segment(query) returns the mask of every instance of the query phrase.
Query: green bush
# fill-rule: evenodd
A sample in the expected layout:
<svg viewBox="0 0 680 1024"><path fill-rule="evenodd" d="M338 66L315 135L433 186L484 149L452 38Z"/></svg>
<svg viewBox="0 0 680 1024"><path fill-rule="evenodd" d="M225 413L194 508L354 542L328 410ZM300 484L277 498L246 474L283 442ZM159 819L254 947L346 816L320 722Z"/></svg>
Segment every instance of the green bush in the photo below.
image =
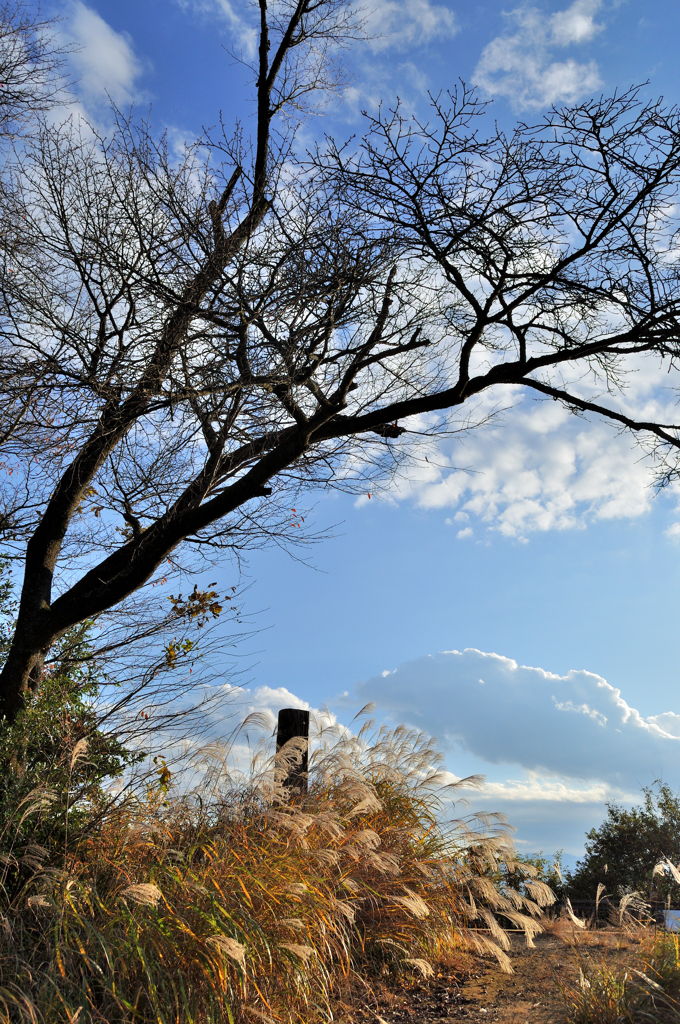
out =
<svg viewBox="0 0 680 1024"><path fill-rule="evenodd" d="M0 854L11 857L30 844L63 853L71 840L75 842L85 826L91 827L98 813L107 803L105 784L119 777L143 755L129 751L118 739L101 728L95 700L105 681L94 658L90 637L92 623L83 623L69 631L55 647L36 696L31 697L13 724L0 721ZM6 563L0 562L0 668L4 662L12 630L15 605Z"/></svg>

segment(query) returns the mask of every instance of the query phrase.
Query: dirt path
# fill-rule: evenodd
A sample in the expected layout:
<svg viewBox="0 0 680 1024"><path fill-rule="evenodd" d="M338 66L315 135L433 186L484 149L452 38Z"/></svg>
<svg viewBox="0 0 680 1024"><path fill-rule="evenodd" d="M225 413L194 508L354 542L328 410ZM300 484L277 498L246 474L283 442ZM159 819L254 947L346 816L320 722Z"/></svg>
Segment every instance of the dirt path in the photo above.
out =
<svg viewBox="0 0 680 1024"><path fill-rule="evenodd" d="M510 976L491 964L483 964L463 982L443 972L429 984L395 994L388 1005L381 1005L373 1019L386 1024L436 1024L445 1019L504 1024L565 1024L565 1004L560 991L577 983L579 967L591 960L598 964L604 961L609 965L628 963L636 959L639 940L614 932L599 932L576 936L543 934L535 938L535 949L527 948L523 937L512 935L510 954L514 971Z"/></svg>

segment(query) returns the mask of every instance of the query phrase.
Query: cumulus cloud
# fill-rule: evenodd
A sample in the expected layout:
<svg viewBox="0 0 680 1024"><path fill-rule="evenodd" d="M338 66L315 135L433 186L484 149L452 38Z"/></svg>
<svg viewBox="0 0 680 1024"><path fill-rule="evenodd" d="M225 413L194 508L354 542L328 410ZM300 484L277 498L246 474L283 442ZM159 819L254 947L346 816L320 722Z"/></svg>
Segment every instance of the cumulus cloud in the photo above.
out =
<svg viewBox="0 0 680 1024"><path fill-rule="evenodd" d="M292 707L311 711L313 721L318 726L326 727L338 721L326 708L316 709L283 686L275 688L264 685L253 689L226 683L218 686L205 685L205 692L209 699L206 712L202 717L200 733L196 735L196 743L210 742L234 735L252 715L253 722L248 734L259 739L272 734L276 726L278 711L282 708Z"/></svg>
<svg viewBox="0 0 680 1024"><path fill-rule="evenodd" d="M71 58L77 80L77 91L87 106L107 101L108 96L117 104L128 104L137 98L136 81L144 69L141 61L135 54L131 41L126 33L118 33L94 10L79 0L74 0L67 10L67 20L63 31L76 46Z"/></svg>
<svg viewBox="0 0 680 1024"><path fill-rule="evenodd" d="M172 768L176 784L187 789L204 786L207 770L213 781L230 779L239 783L268 769L270 756L274 754L278 712L283 708L297 708L310 711L310 735L313 743L321 736L341 736L347 733L347 729L326 706L317 708L284 687L260 686L252 689L227 683L219 684L203 683L185 699L188 706L200 701L200 713L192 712L182 724L181 732L174 726L157 728L153 735L153 752L161 752ZM149 750L149 734L140 737L144 750Z"/></svg>
<svg viewBox="0 0 680 1024"><path fill-rule="evenodd" d="M401 665L394 672L368 680L357 687L356 700L375 700L380 711L435 735L448 750L465 752L491 765L516 765L532 773L528 782L504 783L495 795L511 800L572 800L577 790L583 803L603 798L605 792L634 795L642 785L662 776L676 777L680 771L680 715L671 711L646 718L626 702L620 691L596 674L576 669L562 676L537 668L522 666L508 658L471 649L441 653ZM588 784L574 786L573 779Z"/></svg>
<svg viewBox="0 0 680 1024"><path fill-rule="evenodd" d="M581 64L572 57L556 59L556 52L570 46L590 42L604 27L595 21L595 16L601 5L601 0L576 0L567 9L548 15L536 7L525 5L509 13L515 30L494 38L485 48L475 71L473 81L490 95L507 97L515 107L538 109L555 103L574 102L601 86L597 64L593 60Z"/></svg>
<svg viewBox="0 0 680 1024"><path fill-rule="evenodd" d="M303 700L284 687L273 688L268 686L260 686L252 692L246 689L234 688L234 692L239 694L242 698L244 707L248 709L246 713L257 710L266 710L273 715L286 706L304 710L313 710L308 702Z"/></svg>

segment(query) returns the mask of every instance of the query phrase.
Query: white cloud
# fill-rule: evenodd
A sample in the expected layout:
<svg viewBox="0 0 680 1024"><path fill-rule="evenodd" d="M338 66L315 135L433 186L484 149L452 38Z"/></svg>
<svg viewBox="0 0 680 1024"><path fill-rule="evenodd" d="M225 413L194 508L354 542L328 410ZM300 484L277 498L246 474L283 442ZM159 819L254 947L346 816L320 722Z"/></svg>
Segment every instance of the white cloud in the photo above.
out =
<svg viewBox="0 0 680 1024"><path fill-rule="evenodd" d="M321 735L344 735L348 730L327 707L316 708L284 687L262 686L252 689L226 683L219 685L203 684L203 705L200 718L194 717L181 736L160 732L155 735L157 746L170 763L178 785L191 789L204 784L206 770L210 771L213 784L224 784L229 780L238 782L268 770L269 758L274 752L278 712L283 708L297 708L310 711L310 734L313 742Z"/></svg>
<svg viewBox="0 0 680 1024"><path fill-rule="evenodd" d="M516 31L496 37L485 47L473 77L473 82L492 96L505 96L517 108L539 108L562 102L572 103L598 89L601 84L597 64L593 61L579 63L571 57L564 60L555 59L555 50L571 45L589 42L603 28L593 19L601 5L601 0L577 0L568 8L549 16L536 7L522 6L507 15L514 20Z"/></svg>
<svg viewBox="0 0 680 1024"><path fill-rule="evenodd" d="M489 391L476 411L480 420L493 411L502 413L491 426L479 428L457 439L441 441L427 461L421 460L385 488L388 501L410 500L423 509L457 510L445 520L450 526L460 523L458 538L484 537L478 526L524 541L533 532L584 528L590 522L615 519L634 519L650 511L654 502L655 464L639 449L630 433L621 433L605 418L575 416L557 402L539 399L517 387ZM629 415L646 421L673 422L678 415L662 367L639 366L631 373L622 406ZM673 524L666 533L671 539L680 539L680 524ZM412 424L415 430L427 431L427 421ZM674 484L668 490L669 495L680 496L680 488ZM357 505L367 504L367 499L358 498Z"/></svg>
<svg viewBox="0 0 680 1024"><path fill-rule="evenodd" d="M242 12L245 11L245 4L238 5L227 0L176 0L183 10L215 18L227 29L237 48L241 49L247 59L252 59L256 55L257 41L257 29Z"/></svg>
<svg viewBox="0 0 680 1024"><path fill-rule="evenodd" d="M580 802L604 799L603 794L634 794L657 777L677 778L680 773L680 714L670 711L647 719L625 701L619 690L594 673L574 670L562 676L537 668L521 666L509 658L469 649L442 653L400 665L389 677L376 677L357 686L357 701L376 700L378 711L434 734L445 748L493 765L516 765L531 773L528 782L502 783L504 789L487 789L487 793L514 799L567 800L578 789ZM574 779L587 784L574 786Z"/></svg>
<svg viewBox="0 0 680 1024"><path fill-rule="evenodd" d="M611 795L611 790L605 783L597 782L581 786L570 784L558 778L541 776L530 771L527 778L518 780L510 779L504 782L486 782L483 792L487 799L496 800L502 806L508 803L532 803L538 801L544 801L573 804L604 803Z"/></svg>
<svg viewBox="0 0 680 1024"><path fill-rule="evenodd" d="M558 45L563 46L573 43L580 43L588 41L601 31L603 26L595 23L594 16L601 6L601 0L576 0L567 10L555 13L550 20L551 35L554 42Z"/></svg>
<svg viewBox="0 0 680 1024"><path fill-rule="evenodd" d="M363 16L371 47L375 52L390 49L403 50L426 44L434 40L452 38L458 33L458 25L454 14L447 7L430 3L429 0L373 0L372 6L364 8Z"/></svg>
<svg viewBox="0 0 680 1024"><path fill-rule="evenodd" d="M79 0L75 0L69 6L64 33L77 47L71 58L77 79L76 88L86 107L98 104L110 97L115 104L128 104L136 98L136 81L143 71L143 64L135 54L129 37L116 31L95 11Z"/></svg>
<svg viewBox="0 0 680 1024"><path fill-rule="evenodd" d="M289 707L305 710L311 710L311 705L294 694L285 687L272 688L267 686L260 686L252 693L246 689L241 692L249 710L268 710L273 714L282 708Z"/></svg>
<svg viewBox="0 0 680 1024"><path fill-rule="evenodd" d="M680 739L680 715L670 712L666 712L659 715L647 717L647 722L658 727L663 732L669 735Z"/></svg>

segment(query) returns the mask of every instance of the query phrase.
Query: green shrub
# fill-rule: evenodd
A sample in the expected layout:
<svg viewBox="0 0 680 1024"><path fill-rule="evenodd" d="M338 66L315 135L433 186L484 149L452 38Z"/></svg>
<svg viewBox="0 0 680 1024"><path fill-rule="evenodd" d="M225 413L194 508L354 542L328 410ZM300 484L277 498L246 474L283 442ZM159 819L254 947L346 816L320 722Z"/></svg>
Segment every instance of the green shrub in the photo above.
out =
<svg viewBox="0 0 680 1024"><path fill-rule="evenodd" d="M78 627L64 638L62 649L68 652L68 660L56 658L50 670L46 671L36 696L31 699L12 725L0 722L0 851L7 855L29 842L55 849L66 849L70 838L75 841L84 826L91 826L95 813L107 804L104 784L120 776L140 755L127 750L116 737L103 731L93 702L101 687L102 680L90 655L88 628L87 624Z"/></svg>

